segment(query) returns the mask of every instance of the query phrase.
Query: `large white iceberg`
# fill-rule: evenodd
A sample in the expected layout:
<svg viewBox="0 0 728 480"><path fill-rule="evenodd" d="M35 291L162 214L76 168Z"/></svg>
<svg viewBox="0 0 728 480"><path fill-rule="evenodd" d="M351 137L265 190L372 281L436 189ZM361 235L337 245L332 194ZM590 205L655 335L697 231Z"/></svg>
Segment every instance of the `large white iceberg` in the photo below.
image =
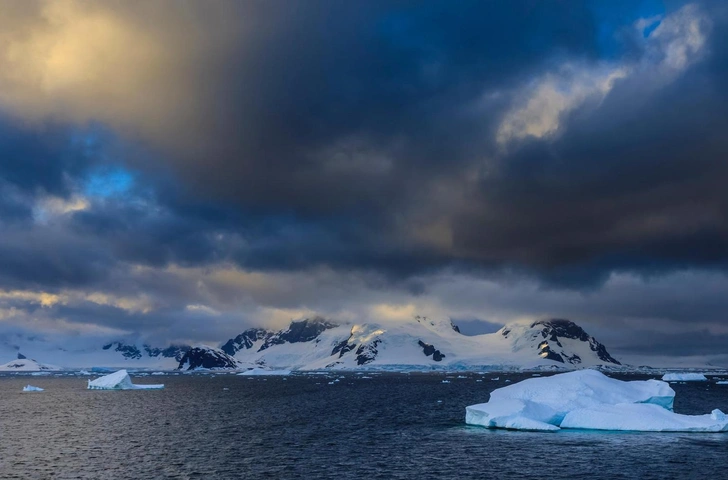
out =
<svg viewBox="0 0 728 480"><path fill-rule="evenodd" d="M707 381L706 375L699 373L668 373L662 376L662 380L667 381Z"/></svg>
<svg viewBox="0 0 728 480"><path fill-rule="evenodd" d="M88 389L107 390L130 390L153 389L160 389L164 388L164 384L148 385L143 385L133 384L127 370L120 370L114 373L100 377L94 380L88 380Z"/></svg>
<svg viewBox="0 0 728 480"><path fill-rule="evenodd" d="M498 389L491 393L489 402L466 407L466 423L486 427L525 430L556 431L562 428L579 429L687 432L709 432L728 431L728 418L719 410L714 410L711 414L695 416L677 414L672 411L675 393L666 382L657 380L635 381L622 381L610 378L595 370L581 370L547 377L532 378Z"/></svg>
<svg viewBox="0 0 728 480"><path fill-rule="evenodd" d="M30 385L26 385L28 386L23 387L23 392L41 392L45 390L42 388Z"/></svg>

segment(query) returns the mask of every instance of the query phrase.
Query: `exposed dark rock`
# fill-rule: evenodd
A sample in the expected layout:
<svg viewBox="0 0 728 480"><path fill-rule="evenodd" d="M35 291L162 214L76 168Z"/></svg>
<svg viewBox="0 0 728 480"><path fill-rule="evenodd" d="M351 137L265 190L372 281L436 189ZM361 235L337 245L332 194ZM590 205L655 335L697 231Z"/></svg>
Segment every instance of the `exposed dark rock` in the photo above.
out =
<svg viewBox="0 0 728 480"><path fill-rule="evenodd" d="M539 355L543 358L548 359L562 363L564 363L563 357L559 354L553 351L550 347L548 341L542 341L538 346L539 351Z"/></svg>
<svg viewBox="0 0 728 480"><path fill-rule="evenodd" d="M205 347L193 347L186 352L181 359L178 369L182 369L191 370L200 368L211 369L217 369L238 368L238 363L234 358L221 350Z"/></svg>
<svg viewBox="0 0 728 480"><path fill-rule="evenodd" d="M234 338L227 341L221 348L226 353L229 355L234 355L240 350L252 348L257 341L271 337L275 333L259 328L251 328L238 335Z"/></svg>
<svg viewBox="0 0 728 480"><path fill-rule="evenodd" d="M28 358L24 355L20 353L17 354L17 359L26 359Z"/></svg>
<svg viewBox="0 0 728 480"><path fill-rule="evenodd" d="M349 344L350 338L343 341L336 345L332 351L332 355L339 354L339 358L343 357L343 355L356 348L356 344Z"/></svg>
<svg viewBox="0 0 728 480"><path fill-rule="evenodd" d="M364 365L369 363L376 359L378 352L377 346L380 344L381 340L379 339L375 339L370 343L361 345L356 351L357 358L356 356L357 365Z"/></svg>
<svg viewBox="0 0 728 480"><path fill-rule="evenodd" d="M191 347L186 345L172 345L168 347L163 349L159 348L151 347L145 344L143 347L144 349L150 357L159 357L160 355L165 358L175 358L175 360L180 361L184 355Z"/></svg>
<svg viewBox="0 0 728 480"><path fill-rule="evenodd" d="M328 329L337 327L338 325L330 322L320 317L292 322L287 330L282 330L266 338L265 342L258 351L262 351L274 345L278 345L288 343L295 343L311 341L315 339L324 331Z"/></svg>
<svg viewBox="0 0 728 480"><path fill-rule="evenodd" d="M561 338L567 338L587 342L591 350L595 352L598 358L603 361L609 363L620 364L620 362L613 358L607 351L605 346L589 335L579 326L571 321L563 319L552 319L548 320L537 321L531 324L531 328L537 328L542 327L541 333L543 337L555 343L560 347L562 346L559 340ZM578 355L574 355L566 359L569 363L576 364L581 363L581 359ZM563 359L558 361L564 361Z"/></svg>
<svg viewBox="0 0 728 480"><path fill-rule="evenodd" d="M185 345L171 345L165 348L152 347L146 344L142 346L143 352L136 346L117 341L102 346L102 350L110 350L113 346L113 350L120 353L125 359L136 360L141 359L145 354L149 357L157 357L161 356L167 358L173 358L178 361L180 361L185 352L192 347Z"/></svg>
<svg viewBox="0 0 728 480"><path fill-rule="evenodd" d="M418 339L418 343L423 349L425 356L432 356L433 360L439 362L446 356L443 354L432 345L425 343Z"/></svg>
<svg viewBox="0 0 728 480"><path fill-rule="evenodd" d="M124 358L129 359L139 359L142 357L142 353L136 346L132 345L127 345L120 342L113 342L101 347L105 350L108 350L116 344L114 351L120 352Z"/></svg>

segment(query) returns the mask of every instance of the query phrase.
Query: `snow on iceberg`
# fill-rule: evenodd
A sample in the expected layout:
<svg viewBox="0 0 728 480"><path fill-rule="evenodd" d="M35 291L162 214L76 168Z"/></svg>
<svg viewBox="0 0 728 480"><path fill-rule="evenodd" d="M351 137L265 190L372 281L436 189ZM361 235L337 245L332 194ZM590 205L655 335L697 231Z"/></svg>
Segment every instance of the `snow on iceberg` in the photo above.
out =
<svg viewBox="0 0 728 480"><path fill-rule="evenodd" d="M675 414L672 410L675 393L666 382L657 380L635 381L622 381L610 378L595 370L581 370L547 377L531 378L496 390L491 393L489 402L466 407L466 423L486 427L525 430L554 431L562 428L579 429L690 432L709 432L728 431L728 418L719 410L714 410L711 414L695 416Z"/></svg>
<svg viewBox="0 0 728 480"><path fill-rule="evenodd" d="M702 415L681 415L654 404L621 404L617 405L604 405L599 407L582 409L568 412L561 424L561 428L572 428L602 430L619 430L665 432L713 432L728 431L728 419L724 413L717 409L710 414Z"/></svg>
<svg viewBox="0 0 728 480"><path fill-rule="evenodd" d="M164 384L150 385L141 385L133 384L127 370L120 370L114 373L100 377L94 380L88 380L88 389L109 390L130 390L153 389L160 389L164 388Z"/></svg>
<svg viewBox="0 0 728 480"><path fill-rule="evenodd" d="M290 375L292 371L288 370L268 370L260 368L254 368L237 374L243 376L258 376L279 375Z"/></svg>
<svg viewBox="0 0 728 480"><path fill-rule="evenodd" d="M697 373L666 373L662 378L663 381L707 381L707 377L703 374Z"/></svg>
<svg viewBox="0 0 728 480"><path fill-rule="evenodd" d="M28 386L23 387L23 392L41 392L45 390L42 388L30 385L26 385Z"/></svg>

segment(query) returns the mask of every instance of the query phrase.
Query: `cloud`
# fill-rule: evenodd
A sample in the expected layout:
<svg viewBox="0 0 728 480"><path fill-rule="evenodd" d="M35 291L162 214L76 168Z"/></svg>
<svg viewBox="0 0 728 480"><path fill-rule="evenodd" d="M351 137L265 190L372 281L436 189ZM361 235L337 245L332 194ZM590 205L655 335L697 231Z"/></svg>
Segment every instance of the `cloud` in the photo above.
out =
<svg viewBox="0 0 728 480"><path fill-rule="evenodd" d="M84 325L163 338L173 325L180 338L215 340L256 322L282 326L292 318L320 313L338 319L403 318L412 313L484 320L493 324L552 315L584 320L609 337L608 320L643 326L689 325L719 333L721 301L711 293L694 292L699 303L677 294L681 281L711 287L728 267L726 131L726 9L718 4L702 3L645 11L637 4L614 5L611 16L585 3L464 2L454 8L441 2L209 2L205 3L32 1L11 3L0 20L0 290L60 296L46 307L35 297L6 299L5 317L29 321L36 310L46 322ZM642 310L632 291L655 296ZM679 310L673 297L694 307L694 317Z"/></svg>
<svg viewBox="0 0 728 480"><path fill-rule="evenodd" d="M547 74L535 82L523 106L515 108L507 113L497 131L497 142L502 145L514 139L518 140L530 137L540 138L551 136L558 132L562 116L590 99L601 101L612 89L615 82L627 76L628 72L626 68L620 67L598 69L580 68L569 65L562 65L557 74Z"/></svg>
<svg viewBox="0 0 728 480"><path fill-rule="evenodd" d="M79 196L74 196L68 199L61 198L61 197L48 196L39 200L33 210L33 215L35 220L42 223L50 221L52 217L85 210L89 208L90 204L86 198Z"/></svg>
<svg viewBox="0 0 728 480"><path fill-rule="evenodd" d="M589 65L574 65L568 61L557 68L555 72L547 72L514 94L518 102L505 115L497 131L496 138L497 143L504 145L513 140L521 140L528 137L541 138L556 135L567 114L589 101L597 106L610 92L618 81L632 76L646 80L657 88L674 79L684 70L704 57L704 48L711 23L706 14L692 3L663 18L638 19L634 25L636 32L645 32L647 27L651 27L642 47L645 53L636 64L628 59L623 62Z"/></svg>

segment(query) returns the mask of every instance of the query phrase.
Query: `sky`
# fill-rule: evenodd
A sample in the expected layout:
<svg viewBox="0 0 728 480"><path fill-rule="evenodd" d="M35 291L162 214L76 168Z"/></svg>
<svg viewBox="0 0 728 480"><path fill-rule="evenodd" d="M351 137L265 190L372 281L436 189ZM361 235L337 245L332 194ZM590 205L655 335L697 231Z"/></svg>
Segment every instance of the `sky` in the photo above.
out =
<svg viewBox="0 0 728 480"><path fill-rule="evenodd" d="M0 335L134 337L157 344L179 341L221 342L250 326L284 327L290 320L319 315L341 322L406 321L418 314L454 319L469 334L492 332L507 322L566 317L580 324L616 354L721 355L728 347L728 5L718 1L414 1L255 0L162 1L0 0Z"/></svg>

